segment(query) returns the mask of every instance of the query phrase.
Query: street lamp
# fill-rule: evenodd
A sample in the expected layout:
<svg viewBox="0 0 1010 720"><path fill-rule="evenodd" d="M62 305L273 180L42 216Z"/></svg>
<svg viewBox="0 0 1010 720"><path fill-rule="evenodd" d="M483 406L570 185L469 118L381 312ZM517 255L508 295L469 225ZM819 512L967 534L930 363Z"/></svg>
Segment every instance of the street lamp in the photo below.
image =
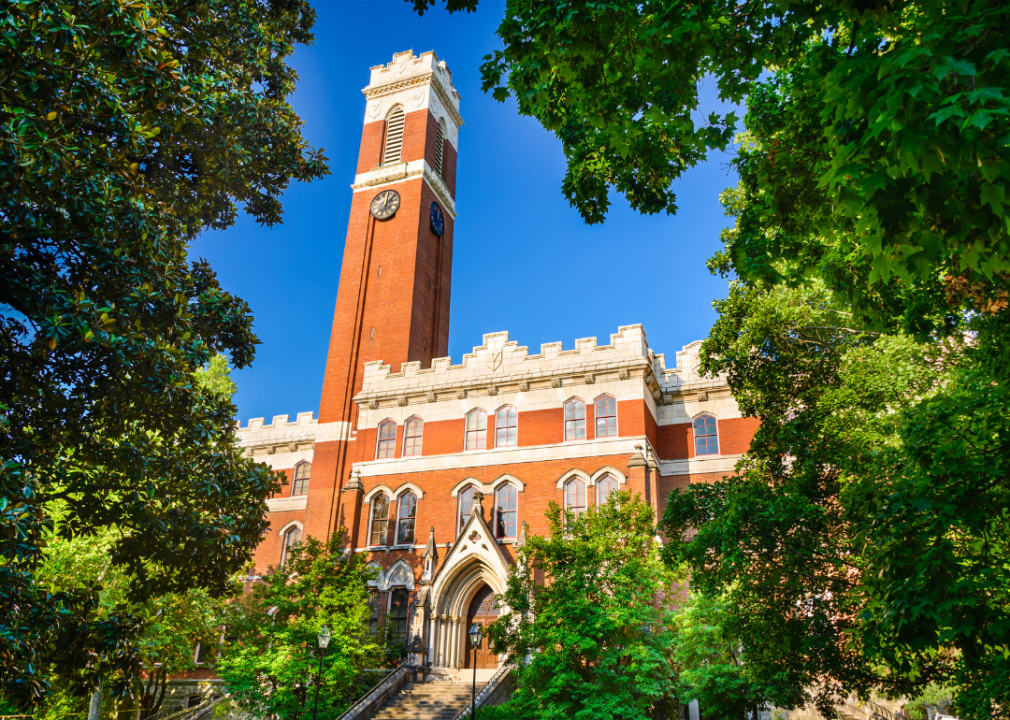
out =
<svg viewBox="0 0 1010 720"><path fill-rule="evenodd" d="M470 641L474 651L473 670L472 705L472 720L475 720L475 716L476 708L475 704L476 686L476 652L481 643L482 637L482 631L481 626L474 622L471 627L468 633Z"/></svg>
<svg viewBox="0 0 1010 720"><path fill-rule="evenodd" d="M313 715L313 720L316 720L318 705L318 700L319 690L321 683L321 679L323 656L323 652L328 646L331 636L330 631L324 626L317 636L319 651L319 669L316 681Z"/></svg>

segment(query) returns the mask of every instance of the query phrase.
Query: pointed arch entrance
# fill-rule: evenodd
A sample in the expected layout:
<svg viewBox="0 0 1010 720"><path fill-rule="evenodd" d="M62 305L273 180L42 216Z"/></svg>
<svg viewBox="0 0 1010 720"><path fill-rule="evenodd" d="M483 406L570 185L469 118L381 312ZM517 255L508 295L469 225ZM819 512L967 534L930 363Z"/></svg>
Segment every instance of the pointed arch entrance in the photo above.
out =
<svg viewBox="0 0 1010 720"><path fill-rule="evenodd" d="M497 656L490 650L490 643L486 633L487 626L498 618L500 612L492 588L485 584L479 588L471 601L467 615L466 627L468 631L473 624L483 627L481 645L475 650L468 645L464 666L466 668L486 669L498 667Z"/></svg>

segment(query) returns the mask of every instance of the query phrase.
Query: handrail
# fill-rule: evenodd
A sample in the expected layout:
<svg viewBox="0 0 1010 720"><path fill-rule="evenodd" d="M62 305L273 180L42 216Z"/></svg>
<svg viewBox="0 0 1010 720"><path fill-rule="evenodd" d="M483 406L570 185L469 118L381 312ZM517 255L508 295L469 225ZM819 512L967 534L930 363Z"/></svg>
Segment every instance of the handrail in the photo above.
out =
<svg viewBox="0 0 1010 720"><path fill-rule="evenodd" d="M211 697L204 700L199 704L189 708L164 708L151 715L143 719L146 720L168 720L168 718L180 718L191 713L203 710L223 699L221 697L215 698Z"/></svg>
<svg viewBox="0 0 1010 720"><path fill-rule="evenodd" d="M405 669L406 659L404 659L391 671L387 674L374 686L365 693L336 720L344 720L361 706L365 704L369 697L399 671Z"/></svg>
<svg viewBox="0 0 1010 720"><path fill-rule="evenodd" d="M870 720L904 720L901 715L890 710L871 700L861 701L853 695L849 695L846 699L845 705L847 705L864 711Z"/></svg>
<svg viewBox="0 0 1010 720"><path fill-rule="evenodd" d="M454 720L462 720L468 715L472 713L474 707L482 707L482 701L486 700L488 695L495 690L506 673L511 670L512 666L506 663L502 664L473 699L472 703L468 703L466 707L458 713Z"/></svg>

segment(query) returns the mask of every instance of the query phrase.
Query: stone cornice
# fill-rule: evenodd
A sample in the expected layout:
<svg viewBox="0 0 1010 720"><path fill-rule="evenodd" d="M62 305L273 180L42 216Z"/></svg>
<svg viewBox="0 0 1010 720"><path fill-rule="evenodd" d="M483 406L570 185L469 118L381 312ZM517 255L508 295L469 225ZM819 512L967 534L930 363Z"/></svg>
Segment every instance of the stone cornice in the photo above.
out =
<svg viewBox="0 0 1010 720"><path fill-rule="evenodd" d="M462 127L464 122L449 94L443 87L441 81L434 72L423 73L380 85L367 87L362 90L366 98L370 100L398 92L413 87L430 84L438 96L446 112L457 127Z"/></svg>
<svg viewBox="0 0 1010 720"><path fill-rule="evenodd" d="M372 189L413 179L419 177L423 177L441 202L443 207L453 218L457 217L454 199L443 181L423 159L417 161L405 162L385 167L380 167L356 176L351 188L355 192Z"/></svg>

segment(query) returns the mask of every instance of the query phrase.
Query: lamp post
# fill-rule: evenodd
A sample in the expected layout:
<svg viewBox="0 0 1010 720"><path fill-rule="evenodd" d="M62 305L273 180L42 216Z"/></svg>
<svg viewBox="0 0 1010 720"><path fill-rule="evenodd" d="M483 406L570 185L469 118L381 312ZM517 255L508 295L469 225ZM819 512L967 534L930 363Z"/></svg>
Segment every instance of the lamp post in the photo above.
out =
<svg viewBox="0 0 1010 720"><path fill-rule="evenodd" d="M482 631L481 626L474 622L468 632L469 637L473 650L473 675L472 698L472 720L475 720L476 714L475 698L476 692L476 652L481 643L482 637Z"/></svg>
<svg viewBox="0 0 1010 720"><path fill-rule="evenodd" d="M323 658L323 652L327 647L331 637L330 631L324 626L317 636L319 651L319 669L316 681L316 685L313 712L313 720L316 720L318 705L319 690L321 683L321 678Z"/></svg>

